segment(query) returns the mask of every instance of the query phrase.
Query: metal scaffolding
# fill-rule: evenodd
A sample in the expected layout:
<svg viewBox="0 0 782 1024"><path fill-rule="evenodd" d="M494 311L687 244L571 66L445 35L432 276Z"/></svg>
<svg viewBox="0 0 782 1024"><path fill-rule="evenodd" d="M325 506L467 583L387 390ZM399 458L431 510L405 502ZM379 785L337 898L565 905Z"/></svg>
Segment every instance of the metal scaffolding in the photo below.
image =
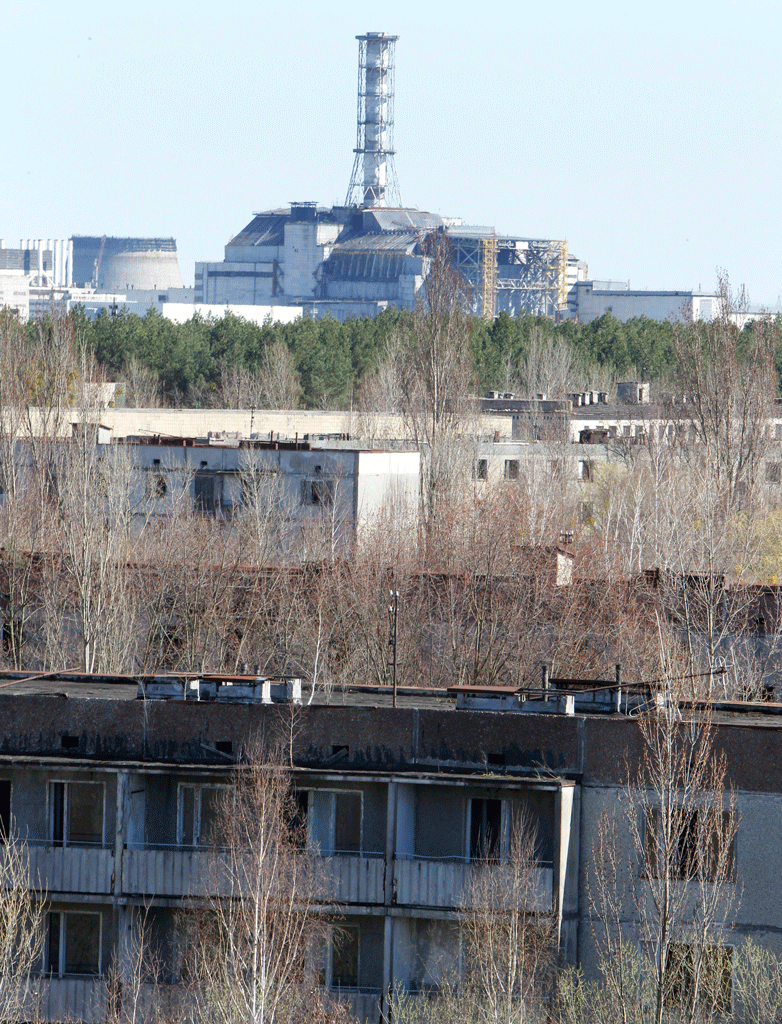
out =
<svg viewBox="0 0 782 1024"><path fill-rule="evenodd" d="M481 316L488 321L493 321L495 313L496 271L496 234L481 239L482 259L482 301Z"/></svg>
<svg viewBox="0 0 782 1024"><path fill-rule="evenodd" d="M393 133L394 69L395 44L398 38L378 31L356 37L359 43L357 121L357 141L354 164L345 204L369 207L400 206L399 188L394 165Z"/></svg>
<svg viewBox="0 0 782 1024"><path fill-rule="evenodd" d="M471 286L476 299L474 311L489 318L501 311L514 315L525 313L556 318L567 310L568 272L568 251L566 241L499 237L492 234L473 232L459 235L457 229L448 233L454 249L454 264Z"/></svg>

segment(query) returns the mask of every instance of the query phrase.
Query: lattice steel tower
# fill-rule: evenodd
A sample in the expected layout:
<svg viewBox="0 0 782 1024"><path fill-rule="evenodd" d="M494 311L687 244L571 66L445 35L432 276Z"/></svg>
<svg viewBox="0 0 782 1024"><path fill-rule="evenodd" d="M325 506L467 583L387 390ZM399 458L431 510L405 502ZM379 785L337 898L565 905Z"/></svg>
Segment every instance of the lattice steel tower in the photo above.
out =
<svg viewBox="0 0 782 1024"><path fill-rule="evenodd" d="M359 42L357 140L354 165L345 205L359 205L365 207L400 206L399 189L394 165L393 132L394 67L395 44L398 37L379 32L370 32L357 38Z"/></svg>

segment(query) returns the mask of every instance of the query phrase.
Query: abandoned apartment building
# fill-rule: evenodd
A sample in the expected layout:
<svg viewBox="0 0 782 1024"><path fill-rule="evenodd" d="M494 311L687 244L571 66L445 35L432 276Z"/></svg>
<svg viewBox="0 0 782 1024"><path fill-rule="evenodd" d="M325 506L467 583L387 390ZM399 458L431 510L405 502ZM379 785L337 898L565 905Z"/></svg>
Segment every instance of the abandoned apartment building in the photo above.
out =
<svg viewBox="0 0 782 1024"><path fill-rule="evenodd" d="M33 876L46 880L48 910L41 988L43 1019L103 1020L107 1005L107 973L131 921L145 913L158 935L174 944L176 914L205 882L210 814L218 788L229 784L235 760L254 735L297 717L291 732L292 774L310 841L326 868L326 904L338 907L342 941L326 950L320 982L346 1000L364 1021L379 1021L390 989L400 986L415 994L432 990L458 955L457 923L475 866L503 861L508 825L522 809L535 832L537 911L552 920L562 962L580 964L587 976L595 976L596 954L586 880L601 813L614 810L626 783L626 758L637 758L641 741L636 714L650 695L640 687L549 679L537 691L502 688L401 689L396 709L386 688L355 686L327 700L318 692L310 705L299 681L187 676L131 677L42 676L6 673L0 691L3 736L0 751L0 821L29 843ZM726 950L747 935L782 954L782 891L776 882L782 870L782 760L778 755L782 724L777 704L718 707L715 748L725 754L740 816L730 885L743 888L743 898L726 941ZM626 920L628 935L641 939L639 921ZM166 983L178 984L174 960Z"/></svg>

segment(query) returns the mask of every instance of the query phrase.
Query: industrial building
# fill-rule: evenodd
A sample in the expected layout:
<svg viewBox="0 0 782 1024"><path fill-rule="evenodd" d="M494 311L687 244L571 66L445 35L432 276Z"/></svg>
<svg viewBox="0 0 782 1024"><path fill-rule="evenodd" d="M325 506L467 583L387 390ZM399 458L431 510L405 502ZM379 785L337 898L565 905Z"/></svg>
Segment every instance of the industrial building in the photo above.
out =
<svg viewBox="0 0 782 1024"><path fill-rule="evenodd" d="M394 54L397 37L376 31L359 36L357 135L354 166L344 205L326 208L309 201L259 213L227 244L223 262L195 264L195 302L231 304L294 304L313 317L330 315L339 319L374 315L389 306L414 310L430 267L423 240L432 232L444 231L452 246L454 264L470 287L473 312L490 319L503 310L513 316L524 312L555 317L573 316L572 295L576 282L586 278L586 265L569 255L566 241L516 237L499 233L492 227L466 225L458 218L449 218L399 205L399 192L393 161Z"/></svg>

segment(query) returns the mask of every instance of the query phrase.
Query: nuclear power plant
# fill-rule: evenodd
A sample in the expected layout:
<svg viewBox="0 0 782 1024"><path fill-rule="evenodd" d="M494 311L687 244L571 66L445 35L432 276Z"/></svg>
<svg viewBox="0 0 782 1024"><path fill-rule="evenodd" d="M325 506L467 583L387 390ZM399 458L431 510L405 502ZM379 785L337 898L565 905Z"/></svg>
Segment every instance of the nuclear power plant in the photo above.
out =
<svg viewBox="0 0 782 1024"><path fill-rule="evenodd" d="M65 308L80 303L90 316L122 308L144 315L150 307L180 323L196 313L220 317L227 307L246 319L261 323L266 317L287 322L299 316L372 317L391 306L412 311L425 295L425 281L431 267L425 240L435 231L448 238L454 266L468 283L473 313L490 320L501 312L590 321L607 313L621 320L644 316L650 319L712 318L717 307L715 295L698 291L630 291L629 282L587 280L587 265L569 253L565 240L520 237L402 205L394 163L394 88L396 35L372 31L358 36L357 140L344 205L324 207L309 199L259 213L225 245L223 261L195 263L195 288L183 288L174 238L125 238L75 235L68 240L20 239L19 249L7 249L0 239L0 302L24 318L46 312L54 302Z"/></svg>
<svg viewBox="0 0 782 1024"><path fill-rule="evenodd" d="M394 84L396 36L373 31L359 36L357 139L353 167L344 206L322 207L311 201L294 202L289 206L259 213L225 246L225 259L219 263L195 263L195 303L242 305L298 305L311 316L373 316L390 305L413 310L429 269L423 243L429 232L443 231L451 242L454 264L470 285L474 312L490 319L503 310L513 316L524 312L559 318L575 314L575 283L586 278L586 266L568 253L566 241L505 236L491 227L466 225L458 218L447 218L401 205L394 164Z"/></svg>

